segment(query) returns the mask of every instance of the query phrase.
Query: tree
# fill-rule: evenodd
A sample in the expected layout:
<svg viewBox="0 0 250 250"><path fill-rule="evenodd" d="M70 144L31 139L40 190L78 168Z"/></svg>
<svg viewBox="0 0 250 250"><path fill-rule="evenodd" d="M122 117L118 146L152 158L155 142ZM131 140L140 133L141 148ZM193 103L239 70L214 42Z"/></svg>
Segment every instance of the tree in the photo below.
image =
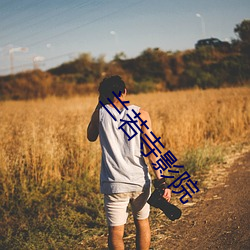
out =
<svg viewBox="0 0 250 250"><path fill-rule="evenodd" d="M114 57L114 61L117 61L122 60L127 58L126 54L123 52L118 52L120 53L116 53L116 55Z"/></svg>
<svg viewBox="0 0 250 250"><path fill-rule="evenodd" d="M240 23L242 24L237 24L234 30L235 33L237 33L240 40L240 44L242 53L247 56L249 57L250 53L250 20L244 20Z"/></svg>
<svg viewBox="0 0 250 250"><path fill-rule="evenodd" d="M234 30L236 34L237 32L240 39L242 42L246 42L250 43L250 20L244 20L240 23L242 24L237 24L235 29Z"/></svg>

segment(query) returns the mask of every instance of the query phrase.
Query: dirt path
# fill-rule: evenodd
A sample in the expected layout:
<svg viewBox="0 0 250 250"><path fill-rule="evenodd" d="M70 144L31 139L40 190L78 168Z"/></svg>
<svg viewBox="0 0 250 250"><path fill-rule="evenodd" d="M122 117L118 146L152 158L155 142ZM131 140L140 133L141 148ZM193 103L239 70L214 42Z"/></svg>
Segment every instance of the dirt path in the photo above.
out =
<svg viewBox="0 0 250 250"><path fill-rule="evenodd" d="M249 195L250 187L249 183L250 179L250 152L246 152L229 167L222 167L222 169L212 169L210 175L211 179L207 184L211 187L199 195L190 207L182 207L183 211L183 217L179 221L173 222L166 222L167 218L162 218L162 223L153 225L152 232L152 246L154 250L163 249L240 249L250 249L250 202ZM215 175L211 175L212 171Z"/></svg>
<svg viewBox="0 0 250 250"><path fill-rule="evenodd" d="M150 222L152 238L151 245L151 249L156 250L164 250L175 249L180 250L185 249L195 249L199 250L212 249L230 249L235 250L250 249L250 201L249 197L250 189L250 145L247 145L241 153L233 153L225 159L224 164L211 166L210 170L206 177L203 186L197 194L195 194L192 201L188 202L186 206L181 204L179 200L173 200L174 204L181 208L183 213L181 219L173 222L166 218L164 214L159 209L151 208ZM125 235L124 240L127 250L135 249L135 230L131 215L125 228ZM85 249L103 249L107 250L107 234L95 237L96 246Z"/></svg>

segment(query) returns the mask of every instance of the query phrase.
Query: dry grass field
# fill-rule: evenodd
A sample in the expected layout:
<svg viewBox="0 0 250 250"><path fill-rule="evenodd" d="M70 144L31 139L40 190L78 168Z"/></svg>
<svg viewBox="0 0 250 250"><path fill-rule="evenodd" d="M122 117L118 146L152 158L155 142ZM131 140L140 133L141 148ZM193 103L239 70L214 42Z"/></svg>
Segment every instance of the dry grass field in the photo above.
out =
<svg viewBox="0 0 250 250"><path fill-rule="evenodd" d="M18 207L15 201L25 207L29 208L30 215L39 219L36 221L43 221L44 217L52 218L51 212L57 209L55 201L61 202L70 201L70 204L77 204L77 198L82 195L92 200L99 188L98 175L101 154L99 142L91 143L86 140L86 130L93 110L97 103L97 96L85 96L66 99L50 98L44 100L24 101L8 101L0 103L0 214L3 225L9 222L10 231L0 238L3 242L1 246L12 246L9 240L18 235L20 242L20 233L23 229L19 224L18 229L10 228L17 225L17 221L22 215L21 209L16 214L12 211ZM127 99L131 102L149 111L152 120L154 133L161 138L164 145L180 158L189 150L197 150L208 145L213 146L249 141L250 123L250 88L233 88L202 90L194 90L160 93L129 95ZM81 214L88 213L86 201L81 201L82 207ZM81 178L85 184L84 191L76 184ZM85 214L81 221L85 227L90 226L84 219L91 221ZM63 183L67 186L55 187L53 183ZM26 230L30 236L29 226L25 225ZM42 204L43 215L38 208ZM52 203L46 203L50 199L54 199ZM50 245L53 249L53 239ZM75 187L70 187L73 182ZM11 219L13 214L16 219ZM41 240L37 235L36 239ZM32 209L36 209L35 213Z"/></svg>

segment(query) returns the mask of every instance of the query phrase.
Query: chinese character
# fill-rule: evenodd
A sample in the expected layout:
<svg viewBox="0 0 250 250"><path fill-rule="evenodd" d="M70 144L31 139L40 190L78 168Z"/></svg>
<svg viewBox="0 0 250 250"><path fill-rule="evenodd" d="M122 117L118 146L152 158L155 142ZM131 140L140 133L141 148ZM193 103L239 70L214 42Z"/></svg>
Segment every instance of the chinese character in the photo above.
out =
<svg viewBox="0 0 250 250"><path fill-rule="evenodd" d="M150 155L151 153L155 153L154 154L157 158L158 156L155 152L155 149L161 154L161 152L157 146L156 147L156 142L158 142L160 144L162 148L166 148L165 147L161 142L160 140L161 138L162 137L158 137L158 139L152 131L150 133L155 139L155 141L152 141L147 134L144 133L145 136L155 148L152 148L151 147L146 140L142 137L141 138L141 150L142 150L141 152L144 157L146 157ZM143 152L143 143L145 143L150 151L146 154Z"/></svg>
<svg viewBox="0 0 250 250"><path fill-rule="evenodd" d="M171 165L175 163L177 160L177 159L170 150L168 151L163 155L165 156L161 155L161 158L156 161L156 162L158 166L156 169L156 167L152 167L156 170L158 170L160 167L164 172L169 166L169 168L173 167ZM154 164L152 165L156 166L156 164Z"/></svg>
<svg viewBox="0 0 250 250"><path fill-rule="evenodd" d="M191 199L192 197L192 196L188 190L182 184L183 181L186 180L187 180L186 185L192 192L192 193L196 193L199 192L199 188L197 186L197 181L194 183L190 178L190 176L188 172L186 170L184 173L175 180L169 185L168 186L169 189L172 185L172 187L177 188L181 187L183 188L179 191L176 191L172 190L173 193L178 193L176 194L183 193L183 192L185 193L181 196L180 201L184 204L188 202L188 199L184 201L182 200L188 195ZM189 183L193 184L192 185L196 190L196 191L191 187ZM176 183L179 181L179 182L177 185ZM186 177L183 176L186 175Z"/></svg>

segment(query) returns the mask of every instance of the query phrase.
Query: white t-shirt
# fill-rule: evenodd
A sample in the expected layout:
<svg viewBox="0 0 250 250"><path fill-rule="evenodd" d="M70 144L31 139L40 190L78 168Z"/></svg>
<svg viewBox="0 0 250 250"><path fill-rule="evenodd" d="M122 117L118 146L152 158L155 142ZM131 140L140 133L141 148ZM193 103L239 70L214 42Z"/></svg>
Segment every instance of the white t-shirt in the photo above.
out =
<svg viewBox="0 0 250 250"><path fill-rule="evenodd" d="M140 148L141 144L140 131L133 122L128 123L123 121L130 121L129 115L132 118L140 128L138 118L134 118L139 112L140 107L134 105L130 105L118 111L114 108L107 104L99 110L99 134L102 151L102 155L100 179L101 193L106 194L121 193L138 191L142 191L149 186L151 181L147 166L141 152Z"/></svg>

